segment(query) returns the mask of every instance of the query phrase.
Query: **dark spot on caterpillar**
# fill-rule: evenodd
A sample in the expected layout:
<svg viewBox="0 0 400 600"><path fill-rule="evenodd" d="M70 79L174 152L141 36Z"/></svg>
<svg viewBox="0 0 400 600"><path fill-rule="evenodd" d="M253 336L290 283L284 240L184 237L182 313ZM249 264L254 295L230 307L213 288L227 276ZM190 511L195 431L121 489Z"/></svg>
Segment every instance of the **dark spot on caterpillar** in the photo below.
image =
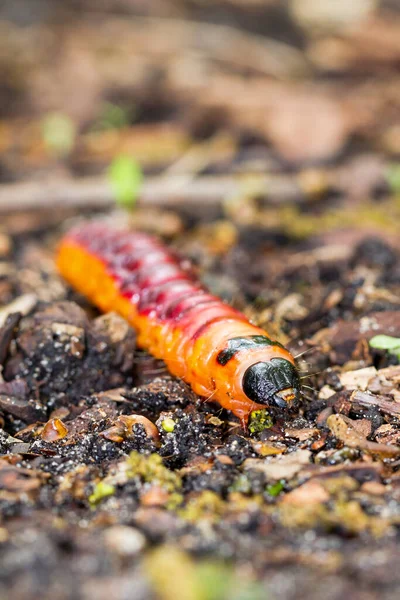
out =
<svg viewBox="0 0 400 600"><path fill-rule="evenodd" d="M285 348L279 342L272 340L266 336L254 335L255 336L238 337L230 339L227 344L226 348L219 352L217 359L218 364L225 366L236 353L242 350L259 348L263 346L277 346L281 348Z"/></svg>
<svg viewBox="0 0 400 600"><path fill-rule="evenodd" d="M267 362L259 362L252 365L247 369L243 378L243 390L247 397L255 402L263 404L274 404L285 409L290 404L291 406L295 405L298 398L300 387L300 383L298 373L296 367L290 362L283 358L274 357ZM286 394L279 394L285 391L289 392Z"/></svg>

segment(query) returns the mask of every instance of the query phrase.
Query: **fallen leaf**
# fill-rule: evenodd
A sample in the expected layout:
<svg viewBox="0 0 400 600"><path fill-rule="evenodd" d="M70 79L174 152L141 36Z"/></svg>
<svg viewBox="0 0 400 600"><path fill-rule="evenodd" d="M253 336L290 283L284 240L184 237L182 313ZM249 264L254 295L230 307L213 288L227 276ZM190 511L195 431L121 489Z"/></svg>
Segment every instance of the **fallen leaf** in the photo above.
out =
<svg viewBox="0 0 400 600"><path fill-rule="evenodd" d="M44 441L49 442L55 442L60 440L67 436L68 432L68 428L64 424L59 418L51 418L45 425L40 435Z"/></svg>

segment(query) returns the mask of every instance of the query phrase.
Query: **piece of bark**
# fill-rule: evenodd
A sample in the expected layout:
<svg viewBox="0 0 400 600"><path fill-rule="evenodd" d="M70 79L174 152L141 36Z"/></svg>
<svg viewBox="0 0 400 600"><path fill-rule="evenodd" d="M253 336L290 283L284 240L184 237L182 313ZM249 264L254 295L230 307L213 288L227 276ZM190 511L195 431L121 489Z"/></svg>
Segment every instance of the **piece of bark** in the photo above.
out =
<svg viewBox="0 0 400 600"><path fill-rule="evenodd" d="M375 407L383 413L395 416L400 416L400 403L390 400L388 397L375 395L364 392L360 390L357 390L352 393L351 398L350 397L351 402L360 404L360 405L368 408L371 407Z"/></svg>
<svg viewBox="0 0 400 600"><path fill-rule="evenodd" d="M377 443L369 441L354 425L354 421L342 415L335 414L330 416L327 420L327 425L335 437L342 441L345 445L351 448L357 448L366 452L369 454L376 455L383 457L392 457L400 454L400 447Z"/></svg>
<svg viewBox="0 0 400 600"><path fill-rule="evenodd" d="M0 394L0 409L5 413L11 414L27 423L32 423L39 420L43 420L45 417L45 412L43 408L35 402L31 400L24 400L20 398Z"/></svg>
<svg viewBox="0 0 400 600"><path fill-rule="evenodd" d="M352 321L338 320L332 327L321 330L311 339L313 343L322 345L327 344L332 349L331 354L331 360L339 364L343 364L349 360L358 342L362 339L369 340L376 335L383 334L395 337L400 337L400 311L385 311L381 312L373 312L367 316Z"/></svg>

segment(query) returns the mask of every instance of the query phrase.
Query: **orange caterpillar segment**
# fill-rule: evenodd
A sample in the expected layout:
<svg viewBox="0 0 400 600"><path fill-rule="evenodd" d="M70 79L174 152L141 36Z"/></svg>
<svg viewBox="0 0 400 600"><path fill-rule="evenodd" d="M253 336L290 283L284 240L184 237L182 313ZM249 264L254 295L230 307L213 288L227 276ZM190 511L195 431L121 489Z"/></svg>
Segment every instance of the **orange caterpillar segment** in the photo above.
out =
<svg viewBox="0 0 400 600"><path fill-rule="evenodd" d="M245 316L206 291L178 259L153 238L144 234L110 229L102 224L90 223L74 230L63 239L58 250L57 263L61 274L80 292L86 296L103 311L116 311L131 323L138 331L138 344L165 362L171 373L185 380L197 394L216 401L239 417L245 426L252 410L272 404L284 407L292 407L299 396L299 381L293 358L290 353L277 342L272 341L265 331L249 323Z"/></svg>

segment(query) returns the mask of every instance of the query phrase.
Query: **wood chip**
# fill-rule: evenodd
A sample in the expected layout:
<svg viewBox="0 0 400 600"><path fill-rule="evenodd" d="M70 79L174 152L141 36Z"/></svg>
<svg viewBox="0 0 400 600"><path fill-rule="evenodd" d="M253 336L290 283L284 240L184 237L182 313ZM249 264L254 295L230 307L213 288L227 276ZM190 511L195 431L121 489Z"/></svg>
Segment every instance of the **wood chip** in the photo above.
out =
<svg viewBox="0 0 400 600"><path fill-rule="evenodd" d="M308 450L302 449L290 454L278 456L268 460L268 462L257 459L246 459L243 464L245 470L249 469L262 470L268 478L273 480L288 479L292 478L301 471L304 465L308 464L312 453Z"/></svg>
<svg viewBox="0 0 400 600"><path fill-rule="evenodd" d="M377 374L377 370L373 367L368 367L352 371L344 372L339 375L340 381L344 388L349 390L360 389L365 391L368 386L368 382Z"/></svg>
<svg viewBox="0 0 400 600"><path fill-rule="evenodd" d="M9 304L0 309L0 327L4 326L8 316L14 313L19 313L25 316L36 306L37 300L37 296L34 294L26 294L19 297Z"/></svg>
<svg viewBox="0 0 400 600"><path fill-rule="evenodd" d="M342 441L346 446L363 450L371 454L383 456L396 456L400 454L400 447L397 447L379 443L368 441L363 434L358 431L354 426L354 421L342 415L334 414L327 419L327 425L335 437Z"/></svg>
<svg viewBox="0 0 400 600"><path fill-rule="evenodd" d="M382 396L374 395L358 390L357 390L352 393L350 400L351 402L360 404L361 406L370 407L375 407L383 413L395 416L400 416L400 403L394 402L390 398Z"/></svg>

